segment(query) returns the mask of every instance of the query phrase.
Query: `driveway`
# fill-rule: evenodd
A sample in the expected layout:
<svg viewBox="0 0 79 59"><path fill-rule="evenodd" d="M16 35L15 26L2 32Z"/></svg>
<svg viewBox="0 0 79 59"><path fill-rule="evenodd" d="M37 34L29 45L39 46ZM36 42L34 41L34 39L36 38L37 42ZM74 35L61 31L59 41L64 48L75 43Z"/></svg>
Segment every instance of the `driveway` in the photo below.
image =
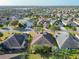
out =
<svg viewBox="0 0 79 59"><path fill-rule="evenodd" d="M9 59L13 57L15 57L21 54L3 54L5 55L0 55L0 59Z"/></svg>

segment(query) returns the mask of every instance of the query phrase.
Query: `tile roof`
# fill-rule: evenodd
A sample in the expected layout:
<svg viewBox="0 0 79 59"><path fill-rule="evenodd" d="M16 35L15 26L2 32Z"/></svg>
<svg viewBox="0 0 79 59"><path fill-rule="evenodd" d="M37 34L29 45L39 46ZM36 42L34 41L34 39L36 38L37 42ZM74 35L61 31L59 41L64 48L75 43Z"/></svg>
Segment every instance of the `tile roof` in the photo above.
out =
<svg viewBox="0 0 79 59"><path fill-rule="evenodd" d="M49 46L53 46L53 42L52 44L53 39L51 35L47 33L43 34L38 34L33 40L31 44L31 45L38 44L43 45L48 44Z"/></svg>

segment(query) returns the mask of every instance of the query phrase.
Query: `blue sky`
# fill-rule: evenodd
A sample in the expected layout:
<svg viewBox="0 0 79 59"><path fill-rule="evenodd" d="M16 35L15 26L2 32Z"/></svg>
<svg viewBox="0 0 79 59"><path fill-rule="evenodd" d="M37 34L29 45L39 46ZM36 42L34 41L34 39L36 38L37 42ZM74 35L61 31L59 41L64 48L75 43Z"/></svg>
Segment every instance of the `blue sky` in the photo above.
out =
<svg viewBox="0 0 79 59"><path fill-rule="evenodd" d="M38 6L36 5L41 6L50 6L59 5L57 6L62 5L79 5L79 0L0 0L0 5L22 5L31 6L29 5L34 6L32 5Z"/></svg>

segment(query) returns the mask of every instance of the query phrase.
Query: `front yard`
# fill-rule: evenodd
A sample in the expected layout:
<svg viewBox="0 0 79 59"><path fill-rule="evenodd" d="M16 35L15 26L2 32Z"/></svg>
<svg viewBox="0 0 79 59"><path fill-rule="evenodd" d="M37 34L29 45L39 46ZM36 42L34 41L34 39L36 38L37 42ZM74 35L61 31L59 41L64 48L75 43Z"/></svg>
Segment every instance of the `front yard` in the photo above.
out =
<svg viewBox="0 0 79 59"><path fill-rule="evenodd" d="M76 27L68 26L64 26L67 30L76 31Z"/></svg>
<svg viewBox="0 0 79 59"><path fill-rule="evenodd" d="M13 32L3 32L3 36L1 37L0 38L0 42L3 41L9 37L12 33Z"/></svg>
<svg viewBox="0 0 79 59"><path fill-rule="evenodd" d="M29 59L44 59L43 56L42 58L40 54L30 54L29 57ZM53 57L49 57L49 59L55 59L55 56L51 56ZM46 58L45 57L45 59L46 59ZM47 59L48 59L48 58L47 57Z"/></svg>
<svg viewBox="0 0 79 59"><path fill-rule="evenodd" d="M29 59L44 59L40 56L42 55L36 54L30 54L29 57Z"/></svg>

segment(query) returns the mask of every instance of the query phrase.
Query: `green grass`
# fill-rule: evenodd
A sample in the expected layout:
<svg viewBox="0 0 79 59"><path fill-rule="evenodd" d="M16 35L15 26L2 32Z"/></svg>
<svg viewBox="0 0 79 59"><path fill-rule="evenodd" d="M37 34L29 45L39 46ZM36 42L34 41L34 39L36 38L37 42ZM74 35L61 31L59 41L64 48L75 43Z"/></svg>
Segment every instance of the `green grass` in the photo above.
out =
<svg viewBox="0 0 79 59"><path fill-rule="evenodd" d="M76 27L69 26L65 26L65 27L67 30L71 30L75 31L76 29Z"/></svg>
<svg viewBox="0 0 79 59"><path fill-rule="evenodd" d="M43 57L42 57L38 54L30 54L29 57L29 59L43 59ZM70 56L69 55L70 59L72 59L79 58L77 54L74 54ZM62 55L61 57L52 56L48 58L51 59L59 59L57 58L62 59L63 59Z"/></svg>
<svg viewBox="0 0 79 59"><path fill-rule="evenodd" d="M40 54L30 54L29 57L29 59L44 59L43 56L42 58ZM50 57L47 59L56 59L56 57L54 56Z"/></svg>
<svg viewBox="0 0 79 59"><path fill-rule="evenodd" d="M38 54L30 54L29 57L29 59L44 59Z"/></svg>

